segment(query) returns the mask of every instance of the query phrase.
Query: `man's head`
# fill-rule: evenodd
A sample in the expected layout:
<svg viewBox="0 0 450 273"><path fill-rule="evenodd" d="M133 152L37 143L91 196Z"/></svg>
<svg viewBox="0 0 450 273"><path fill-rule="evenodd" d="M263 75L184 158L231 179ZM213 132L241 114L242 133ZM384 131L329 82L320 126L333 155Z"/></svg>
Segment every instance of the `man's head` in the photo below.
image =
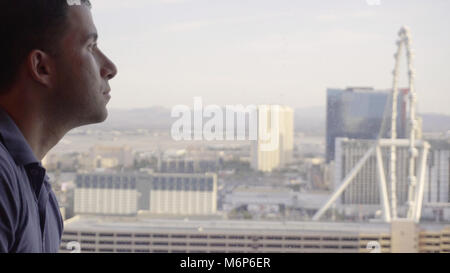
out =
<svg viewBox="0 0 450 273"><path fill-rule="evenodd" d="M0 96L7 96L9 92L23 92L23 101L33 101L44 106L46 113L62 122L66 122L68 127L75 127L87 124L105 121L107 114L106 105L110 99L109 94L110 89L108 81L116 75L117 71L115 66L100 50L97 46L97 32L90 11L90 2L86 0L77 1L65 0L14 0L14 1L0 1L0 51L2 58L0 62Z"/></svg>

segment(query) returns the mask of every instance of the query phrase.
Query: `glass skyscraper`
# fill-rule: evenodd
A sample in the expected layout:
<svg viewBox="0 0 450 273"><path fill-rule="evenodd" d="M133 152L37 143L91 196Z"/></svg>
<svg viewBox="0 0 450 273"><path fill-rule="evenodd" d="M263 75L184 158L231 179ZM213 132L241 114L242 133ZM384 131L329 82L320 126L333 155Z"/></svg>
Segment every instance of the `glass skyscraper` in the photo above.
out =
<svg viewBox="0 0 450 273"><path fill-rule="evenodd" d="M372 88L349 88L345 89L327 89L327 96L326 145L326 158L327 162L334 160L335 150L335 138L342 137L358 139L376 139L379 135L383 119L385 108L391 94L391 90L375 90ZM408 91L407 89L399 92L398 105L397 138L405 138L407 129L406 126L406 102ZM390 129L391 121L390 117L391 109L391 105L388 105L389 109L387 109L388 113L385 123L382 137L390 137Z"/></svg>

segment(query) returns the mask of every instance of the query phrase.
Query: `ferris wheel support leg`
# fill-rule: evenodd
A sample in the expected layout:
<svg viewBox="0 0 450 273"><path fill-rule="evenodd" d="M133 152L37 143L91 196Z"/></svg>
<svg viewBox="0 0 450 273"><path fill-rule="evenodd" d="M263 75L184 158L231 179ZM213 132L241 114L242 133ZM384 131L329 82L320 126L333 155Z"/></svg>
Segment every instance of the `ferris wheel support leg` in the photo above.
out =
<svg viewBox="0 0 450 273"><path fill-rule="evenodd" d="M416 201L414 212L414 220L417 224L420 221L422 208L424 193L425 182L426 170L426 165L428 154L430 148L429 144L425 142L423 148L420 165L419 174L419 183L418 188L415 199Z"/></svg>
<svg viewBox="0 0 450 273"><path fill-rule="evenodd" d="M338 189L333 193L331 197L323 207L313 216L312 220L316 221L320 219L320 218L325 212L336 200L353 180L369 158L373 155L375 148L375 147L379 145L377 143L376 146L374 146L369 149L366 153L359 161L352 170L345 178L342 182Z"/></svg>
<svg viewBox="0 0 450 273"><path fill-rule="evenodd" d="M385 174L380 146L377 146L376 151L377 166L379 179L380 196L381 202L383 206L383 213L384 219L387 223L391 222L391 216L387 190L386 179Z"/></svg>

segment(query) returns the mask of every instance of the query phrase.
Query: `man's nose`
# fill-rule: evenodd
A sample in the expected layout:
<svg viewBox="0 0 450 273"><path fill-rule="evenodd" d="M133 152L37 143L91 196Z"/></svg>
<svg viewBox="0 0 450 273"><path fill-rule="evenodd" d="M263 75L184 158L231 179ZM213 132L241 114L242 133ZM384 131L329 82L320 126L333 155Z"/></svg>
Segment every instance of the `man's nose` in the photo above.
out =
<svg viewBox="0 0 450 273"><path fill-rule="evenodd" d="M111 79L115 77L118 72L116 65L107 57L104 55L103 54L104 60L104 62L102 66L101 72L101 76L110 80Z"/></svg>

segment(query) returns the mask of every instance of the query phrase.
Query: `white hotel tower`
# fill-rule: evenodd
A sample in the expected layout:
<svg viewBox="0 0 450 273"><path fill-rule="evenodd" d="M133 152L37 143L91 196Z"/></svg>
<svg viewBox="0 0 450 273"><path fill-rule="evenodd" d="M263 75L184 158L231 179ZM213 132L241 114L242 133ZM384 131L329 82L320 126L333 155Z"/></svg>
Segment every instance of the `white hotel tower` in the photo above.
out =
<svg viewBox="0 0 450 273"><path fill-rule="evenodd" d="M293 150L294 118L294 112L292 108L286 106L272 105L259 105L257 111L258 121L258 133L257 140L252 142L251 151L251 164L252 168L259 171L268 172L281 168L291 161ZM261 133L271 137L268 139L264 139L264 137ZM266 148L269 146L273 146L274 147Z"/></svg>

